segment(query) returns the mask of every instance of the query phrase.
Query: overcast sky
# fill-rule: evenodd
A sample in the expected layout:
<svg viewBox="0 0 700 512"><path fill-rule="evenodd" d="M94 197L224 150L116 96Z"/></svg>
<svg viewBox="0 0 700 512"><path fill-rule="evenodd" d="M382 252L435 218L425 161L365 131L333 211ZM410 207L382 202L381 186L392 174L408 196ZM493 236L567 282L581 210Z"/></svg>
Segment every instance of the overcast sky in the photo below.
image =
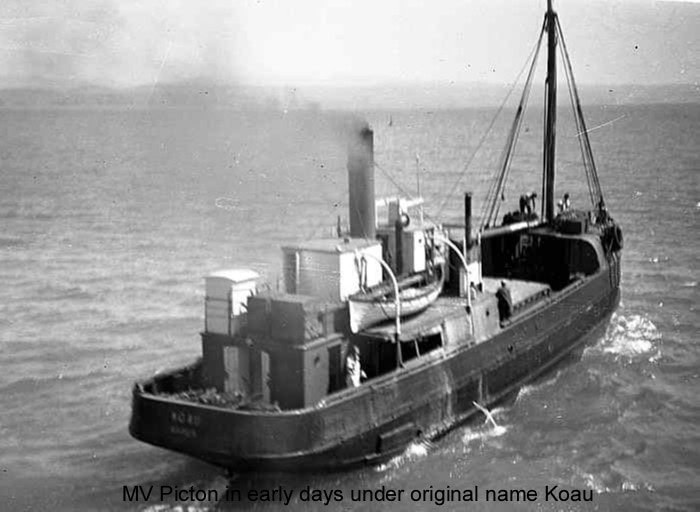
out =
<svg viewBox="0 0 700 512"><path fill-rule="evenodd" d="M129 86L193 79L277 85L312 84L348 84L357 85L404 82L474 82L509 83L515 78L535 42L547 0L57 0L1 0L0 5L0 87L23 85L94 85ZM699 83L700 79L700 3L684 2L554 0L580 84L621 84Z"/></svg>

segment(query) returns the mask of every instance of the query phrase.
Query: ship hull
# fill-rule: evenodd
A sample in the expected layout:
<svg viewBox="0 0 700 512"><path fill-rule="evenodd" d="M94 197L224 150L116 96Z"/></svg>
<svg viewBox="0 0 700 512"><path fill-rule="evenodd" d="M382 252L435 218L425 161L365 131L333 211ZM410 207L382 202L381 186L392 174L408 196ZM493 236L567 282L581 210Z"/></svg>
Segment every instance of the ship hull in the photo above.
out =
<svg viewBox="0 0 700 512"><path fill-rule="evenodd" d="M237 470L308 470L335 469L382 462L400 453L415 439L435 439L479 412L472 402L490 406L513 394L524 384L545 372L590 338L590 333L606 323L619 301L620 262L616 255L599 272L545 299L511 322L495 336L478 344L438 350L407 363L404 369L378 378L358 388L340 391L314 407L290 411L270 412L231 410L163 397L147 391L160 376L134 386L130 432L137 439L198 458L225 468ZM179 374L185 387L188 379L196 379L196 366Z"/></svg>

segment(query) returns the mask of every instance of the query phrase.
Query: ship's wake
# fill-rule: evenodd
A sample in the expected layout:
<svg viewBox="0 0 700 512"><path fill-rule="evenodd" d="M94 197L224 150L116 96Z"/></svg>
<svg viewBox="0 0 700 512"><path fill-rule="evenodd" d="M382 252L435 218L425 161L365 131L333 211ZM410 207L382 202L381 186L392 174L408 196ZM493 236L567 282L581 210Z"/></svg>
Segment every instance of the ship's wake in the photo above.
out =
<svg viewBox="0 0 700 512"><path fill-rule="evenodd" d="M616 493L633 492L643 490L649 492L654 492L654 488L649 482L635 482L633 478L628 477L621 473L614 471L608 471L598 475L587 472L578 467L574 466L575 479L582 481L585 486L591 489L598 494L609 493Z"/></svg>
<svg viewBox="0 0 700 512"><path fill-rule="evenodd" d="M418 459L425 457L433 447L433 444L427 440L416 440L408 445L404 451L404 452L383 464L378 465L374 468L376 472L381 473L391 470L395 470Z"/></svg>
<svg viewBox="0 0 700 512"><path fill-rule="evenodd" d="M561 370L558 370L552 377L546 380L537 381L523 386L519 389L518 394L516 398L516 403L523 398L528 396L535 392L549 387L556 383L561 374Z"/></svg>
<svg viewBox="0 0 700 512"><path fill-rule="evenodd" d="M207 512L217 509L219 504L215 501L175 501L171 503L163 503L152 505L142 509L142 512L180 512L184 511L191 512ZM228 479L223 476L218 476L210 481L193 481L177 486L182 489L187 489L191 487L201 490L203 495L211 496L212 494L219 497L224 495L229 484Z"/></svg>
<svg viewBox="0 0 700 512"><path fill-rule="evenodd" d="M660 356L660 351L657 347L658 342L661 338L661 334L653 322L644 315L626 315L614 314L602 342L592 350L599 350L606 354L613 354L617 357L635 358L654 352L649 358L650 363L656 361Z"/></svg>

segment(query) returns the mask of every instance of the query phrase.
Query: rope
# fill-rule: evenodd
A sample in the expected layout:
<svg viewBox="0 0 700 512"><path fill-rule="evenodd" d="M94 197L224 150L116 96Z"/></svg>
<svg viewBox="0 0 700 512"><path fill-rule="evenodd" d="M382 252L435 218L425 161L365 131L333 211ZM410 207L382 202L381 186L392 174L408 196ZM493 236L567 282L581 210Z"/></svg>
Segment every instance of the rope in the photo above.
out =
<svg viewBox="0 0 700 512"><path fill-rule="evenodd" d="M398 189L400 193L410 199L414 199L413 198L412 194L405 189L398 181L393 178L387 169L379 165L375 160L375 167L382 171L387 179ZM424 212L424 217L438 225L439 223L436 217L432 217L432 216Z"/></svg>
<svg viewBox="0 0 700 512"><path fill-rule="evenodd" d="M579 137L582 137L583 144L588 162L589 162L591 179L598 201L603 200L602 189L600 184L590 143L587 131L580 100L574 78L571 64L559 21L557 17L556 22L557 32L561 41L562 48L565 58L565 65L571 80L571 87L575 101L576 107L575 117L578 117L582 130L579 130ZM593 205L596 206L596 201Z"/></svg>
<svg viewBox="0 0 700 512"><path fill-rule="evenodd" d="M320 228L324 226L328 226L327 221L328 223L328 219L325 215L320 217L316 222L312 224L312 228L309 233L311 233L304 239L309 240L315 238ZM344 191L337 201L333 201L333 205L341 204L346 196Z"/></svg>
<svg viewBox="0 0 700 512"><path fill-rule="evenodd" d="M583 140L580 136L577 136L582 158L585 173L586 177L589 195L592 204L595 204L593 188L589 166L587 159L586 151ZM581 124L577 114L573 94L568 68L565 66L565 72L569 94L570 102L576 126L577 133L581 133ZM562 46L560 46L562 57L565 61L564 51Z"/></svg>
<svg viewBox="0 0 700 512"><path fill-rule="evenodd" d="M526 68L528 63L539 46L539 39L538 42L528 56L523 66L520 70L510 87L504 99L501 103L490 123L474 150L463 167L460 174L454 184L452 188L441 204L438 210L438 216L442 213L443 209L452 197L460 184L473 160L487 138L504 107ZM540 41L542 36L540 33Z"/></svg>
<svg viewBox="0 0 700 512"><path fill-rule="evenodd" d="M412 194L406 190L403 186L399 184L397 180L393 178L389 171L382 166L380 166L375 160L375 167L384 173L385 176L399 191L410 199L413 198Z"/></svg>
<svg viewBox="0 0 700 512"><path fill-rule="evenodd" d="M503 199L503 194L510 171L512 160L524 117L525 108L529 95L538 59L540 49L546 25L546 17L538 39L531 55L532 60L524 86L520 101L517 108L516 113L507 141L506 145L501 153L498 177L495 188L492 187L490 196L487 197L484 211L488 215L482 215L481 229L493 222L498 215L500 208L499 195Z"/></svg>

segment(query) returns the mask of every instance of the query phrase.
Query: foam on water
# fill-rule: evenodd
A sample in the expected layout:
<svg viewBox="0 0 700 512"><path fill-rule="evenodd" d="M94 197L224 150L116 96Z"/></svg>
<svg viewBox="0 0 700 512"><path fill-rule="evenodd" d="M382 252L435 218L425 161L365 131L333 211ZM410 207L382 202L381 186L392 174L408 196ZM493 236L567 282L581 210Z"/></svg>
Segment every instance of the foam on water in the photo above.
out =
<svg viewBox="0 0 700 512"><path fill-rule="evenodd" d="M407 464L424 457L428 454L433 445L429 440L418 440L409 444L406 448L403 453L391 459L387 462L374 467L375 472L382 473L391 470L399 469Z"/></svg>
<svg viewBox="0 0 700 512"><path fill-rule="evenodd" d="M181 505L174 505L176 506L169 505L160 504L156 505L149 506L143 509L143 512L207 512L212 509L208 507L195 506L189 505L185 506Z"/></svg>
<svg viewBox="0 0 700 512"><path fill-rule="evenodd" d="M603 476L590 473L584 471L579 468L575 467L574 471L577 477L582 479L586 486L594 490L597 494L627 492L633 492L641 490L645 490L650 492L654 492L654 488L651 484L644 482L633 482L632 480L621 475L608 475L607 481Z"/></svg>
<svg viewBox="0 0 700 512"><path fill-rule="evenodd" d="M80 504L64 490L86 488L91 510L123 508L114 490L134 482L202 483L203 468L181 455L150 447L128 437L132 380L151 375L156 368L181 367L199 356L204 297L201 276L221 267L247 266L274 277L280 266L278 247L334 225L337 212L345 215L345 150L328 136L328 123L308 121L305 131L315 142L307 145L295 131L276 146L270 134L287 132L288 121L275 116L231 116L231 112L160 109L148 111L5 111L1 121L5 135L0 142L5 166L0 174L0 217L5 231L0 238L0 310L0 410L4 412L0 450L7 473L0 477L0 492L12 488L19 502L2 504L18 510L51 509L50 497L62 496L56 510L79 510ZM582 363L524 387L518 396L534 393L547 402L523 399L513 410L512 426L494 410L497 427L477 420L435 444L416 442L383 467L385 472L344 473L341 479L371 488L388 478L396 487L451 483L456 464L464 463L461 473L477 472L484 485L516 478L544 485L579 467L569 483L607 493L602 509L632 509L633 494L644 494L650 509L693 510L700 452L694 448L699 417L695 404L699 350L695 341L698 238L696 232L697 131L700 125L699 106L608 107L591 112L599 121L626 114L609 136L596 132L606 170L602 177L609 207L625 231L622 289L623 303L603 339L585 351ZM377 161L412 169L416 150L421 154L427 204L439 204L463 163L457 152L434 150L477 140L493 117L493 109L394 113L394 127L387 129L383 113L374 113ZM475 210L487 192L491 151L473 166ZM522 157L534 161L541 156L541 140L521 140ZM185 510L219 505L174 502L147 510ZM377 196L396 194L394 184L377 172ZM446 205L444 218L462 218L462 203L458 199ZM575 143L558 153L575 159L580 149ZM503 446L516 453L515 464L505 459ZM509 121L495 134L506 140ZM331 486L324 474L317 486Z"/></svg>
<svg viewBox="0 0 700 512"><path fill-rule="evenodd" d="M233 198L227 197L218 197L215 201L216 208L222 209L228 211L232 211L247 212L252 211L250 207L243 205L237 200Z"/></svg>
<svg viewBox="0 0 700 512"><path fill-rule="evenodd" d="M149 506L143 509L143 512L206 512L216 509L218 504L214 502L209 502L203 503L198 501L196 505L186 501L183 501L170 504L163 503ZM185 490L191 487L197 490L207 494L211 491L215 491L220 500L225 493L228 485L228 480L222 476L218 476L210 482L203 482L195 481L180 485L179 488Z"/></svg>
<svg viewBox="0 0 700 512"><path fill-rule="evenodd" d="M610 492L610 488L608 488L600 477L590 473L580 472L580 476L584 481L586 486L592 489L599 494L606 492Z"/></svg>
<svg viewBox="0 0 700 512"><path fill-rule="evenodd" d="M661 338L661 334L654 323L647 317L639 314L627 315L614 314L601 345L597 347L604 353L630 358L635 358L650 353L657 347L657 343ZM661 356L659 349L649 359L652 363Z"/></svg>
<svg viewBox="0 0 700 512"><path fill-rule="evenodd" d="M490 428L488 427L480 427L475 429L469 428L466 429L462 437L462 443L467 446L474 441L484 441L493 438L502 436L507 432L509 427L499 425L499 426Z"/></svg>
<svg viewBox="0 0 700 512"><path fill-rule="evenodd" d="M521 387L516 398L516 402L522 398L528 396L533 393L551 386L556 383L561 374L561 371L557 371L552 377L544 381L525 385Z"/></svg>

